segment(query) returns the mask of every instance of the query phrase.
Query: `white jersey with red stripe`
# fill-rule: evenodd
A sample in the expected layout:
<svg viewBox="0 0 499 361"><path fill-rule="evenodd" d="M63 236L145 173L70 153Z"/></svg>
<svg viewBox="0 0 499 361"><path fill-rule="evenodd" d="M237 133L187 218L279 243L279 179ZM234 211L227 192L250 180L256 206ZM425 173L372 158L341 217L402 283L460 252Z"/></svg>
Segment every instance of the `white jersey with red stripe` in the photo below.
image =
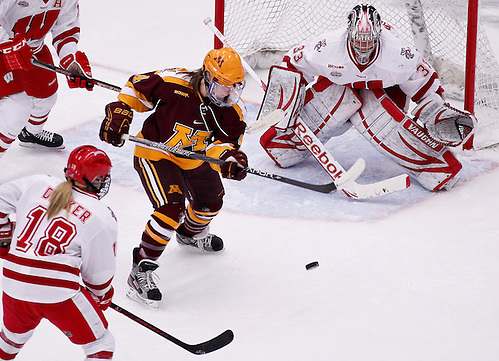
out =
<svg viewBox="0 0 499 361"><path fill-rule="evenodd" d="M302 44L291 49L283 59L287 66L301 71L306 81L310 83L317 76L324 76L334 83L357 89L376 89L387 88L398 85L403 92L417 103L427 95L436 92L442 92L441 84L435 71L430 64L425 61L420 54L407 43L396 35L394 31L385 26L381 33L379 45L371 61L363 66L356 61L348 44L346 29L336 30L307 40Z"/></svg>
<svg viewBox="0 0 499 361"><path fill-rule="evenodd" d="M61 302L74 296L80 288L80 280L96 295L104 295L110 288L115 272L115 258L117 235L117 222L113 212L92 194L73 187L73 199L69 211L63 210L49 220L46 215L49 204L49 195L62 180L44 175L36 175L23 178L0 185L0 212L8 214L16 213L16 225L11 246L3 267L2 289L7 295L20 300L41 303L50 303Z"/></svg>
<svg viewBox="0 0 499 361"><path fill-rule="evenodd" d="M0 44L14 38L15 35L20 35L28 40L28 44L33 48L35 52L42 47L46 35L51 32L54 46L60 59L64 58L67 54L74 54L77 50L77 44L79 40L80 29L79 18L79 4L78 0L2 0L0 3Z"/></svg>

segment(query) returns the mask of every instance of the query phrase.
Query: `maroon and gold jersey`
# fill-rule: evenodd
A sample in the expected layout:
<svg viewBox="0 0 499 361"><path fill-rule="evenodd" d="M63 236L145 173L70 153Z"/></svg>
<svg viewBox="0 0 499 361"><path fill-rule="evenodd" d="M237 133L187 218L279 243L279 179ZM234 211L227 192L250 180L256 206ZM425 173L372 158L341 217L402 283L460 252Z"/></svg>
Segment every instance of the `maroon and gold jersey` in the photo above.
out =
<svg viewBox="0 0 499 361"><path fill-rule="evenodd" d="M189 81L191 75L184 69L169 69L132 76L117 98L138 112L154 111L144 122L142 129L138 136L154 141L163 142L170 146L183 148L217 158L227 149L238 149L241 144L243 135L246 125L243 120L246 110L242 101L231 107L218 107L195 91ZM169 159L183 169L192 169L198 167L202 162L197 160L181 158L165 152L137 145L135 149L135 156L152 160Z"/></svg>

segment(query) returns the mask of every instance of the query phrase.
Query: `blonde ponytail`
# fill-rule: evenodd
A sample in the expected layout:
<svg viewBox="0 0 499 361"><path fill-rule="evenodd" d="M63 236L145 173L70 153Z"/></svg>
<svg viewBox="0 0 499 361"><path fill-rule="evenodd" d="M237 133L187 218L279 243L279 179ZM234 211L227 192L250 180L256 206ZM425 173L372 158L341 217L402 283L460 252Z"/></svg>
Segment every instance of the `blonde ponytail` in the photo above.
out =
<svg viewBox="0 0 499 361"><path fill-rule="evenodd" d="M71 180L66 181L61 183L55 188L50 196L48 209L47 214L47 218L50 219L56 215L62 210L65 209L69 212L70 205L73 199L72 188L73 184Z"/></svg>

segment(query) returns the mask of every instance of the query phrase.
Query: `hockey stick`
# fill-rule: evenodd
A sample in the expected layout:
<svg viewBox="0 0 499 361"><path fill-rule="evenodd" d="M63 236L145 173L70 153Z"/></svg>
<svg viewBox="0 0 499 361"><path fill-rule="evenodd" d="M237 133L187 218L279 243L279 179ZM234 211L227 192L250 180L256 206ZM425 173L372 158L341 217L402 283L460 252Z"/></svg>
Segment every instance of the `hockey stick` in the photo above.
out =
<svg viewBox="0 0 499 361"><path fill-rule="evenodd" d="M188 344L178 339L153 325L132 313L119 306L111 302L110 307L120 313L150 330L163 337L184 349L196 355L203 355L217 350L229 344L234 339L234 335L232 330L227 330L215 337L207 341L197 344Z"/></svg>
<svg viewBox="0 0 499 361"><path fill-rule="evenodd" d="M188 158L195 159L219 165L223 165L225 161L220 159L211 157L191 151L167 145L167 144L129 135L126 135L124 138L141 145L154 149ZM241 169L246 173L277 181L314 191L324 193L330 193L337 190L337 184L333 182L325 184L312 184L274 174L248 167ZM342 180L345 180L358 177L365 167L363 160L359 160L343 175Z"/></svg>
<svg viewBox="0 0 499 361"><path fill-rule="evenodd" d="M58 67L54 65L42 62L34 58L31 59L33 64L39 67L59 73L65 75L69 77L78 77L85 80L89 81L99 86L118 92L122 89L120 87L98 80L93 78L87 77L83 75L74 73L68 70Z"/></svg>
<svg viewBox="0 0 499 361"><path fill-rule="evenodd" d="M300 140L307 148L312 155L316 160L331 177L335 182L336 186L344 192L348 197L359 199L367 198L395 192L408 188L410 185L410 179L408 175L404 174L375 183L362 185L355 182L360 173L354 178L344 179L345 171L343 167L335 159L305 123L300 122L294 126L293 131ZM212 23L210 18L206 18L204 22L226 47L231 47L227 39ZM246 71L260 84L265 92L267 86L243 58L241 58L242 64ZM272 117L272 121L277 120Z"/></svg>
<svg viewBox="0 0 499 361"><path fill-rule="evenodd" d="M288 178L282 176L251 168L244 168L245 172L262 177L278 181L299 187L323 193L330 193L336 190L337 186L334 182L320 185L312 184ZM183 156L221 165L225 162L218 159L205 156L201 154L169 146L163 143L155 142L132 136L128 136L128 139L134 142L146 145L172 153ZM69 76L81 76L64 69L37 60L33 58L32 60L33 64L46 69ZM91 78L81 77L92 81L96 84L103 87L117 92L122 91L120 87L98 80ZM355 173L360 173L364 170L359 171L362 164L360 163L348 173L351 178ZM264 120L265 124L272 122L276 119L276 115L269 114L269 118ZM260 122L258 129L262 128L263 126Z"/></svg>

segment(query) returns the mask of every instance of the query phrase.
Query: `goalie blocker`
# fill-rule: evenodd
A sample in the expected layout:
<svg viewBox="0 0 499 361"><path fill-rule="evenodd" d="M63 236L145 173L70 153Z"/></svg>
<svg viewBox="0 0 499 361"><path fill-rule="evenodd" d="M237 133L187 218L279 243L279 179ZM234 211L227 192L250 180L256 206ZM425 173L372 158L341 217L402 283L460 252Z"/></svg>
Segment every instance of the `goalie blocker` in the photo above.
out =
<svg viewBox="0 0 499 361"><path fill-rule="evenodd" d="M260 138L260 144L277 165L284 168L296 165L311 154L293 131L293 127L301 121L307 125L317 136L321 142L325 143L332 137L341 135L353 125L379 152L400 165L425 188L432 191L451 188L457 181L462 165L452 153L446 144L459 145L473 134L474 119L468 113L457 111L442 102L431 104L430 99L420 104L421 111L416 113L426 125L426 129L405 113L386 93L383 89L354 91L349 88L335 84L322 76L312 85L305 88L305 83L299 72L275 66L270 69L268 88L260 111L259 118L279 109L283 110L284 118L278 123L270 127ZM438 130L439 140L429 135L429 130L433 125L434 135ZM446 136L450 137L445 143Z"/></svg>

